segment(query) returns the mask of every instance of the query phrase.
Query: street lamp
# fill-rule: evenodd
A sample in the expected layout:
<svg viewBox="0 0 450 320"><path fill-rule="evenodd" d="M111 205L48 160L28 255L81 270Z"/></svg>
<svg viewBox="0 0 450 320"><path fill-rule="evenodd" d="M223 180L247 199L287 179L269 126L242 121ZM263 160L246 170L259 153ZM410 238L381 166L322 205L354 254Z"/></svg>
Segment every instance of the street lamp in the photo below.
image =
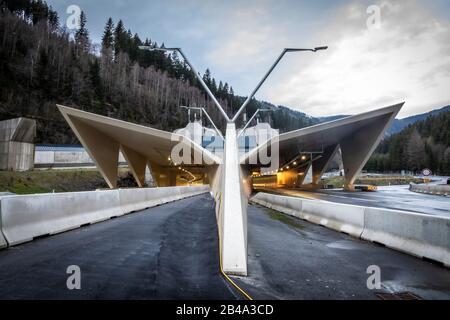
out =
<svg viewBox="0 0 450 320"><path fill-rule="evenodd" d="M243 129L238 133L237 138L239 138L242 134L259 112L265 112L272 111L269 109L258 109L249 120L245 125Z"/></svg>
<svg viewBox="0 0 450 320"><path fill-rule="evenodd" d="M148 46L139 46L139 49L143 50L154 51L165 51L163 52L172 51L177 51L182 57L189 66L198 79L202 86L213 101L227 121L228 122L232 121L230 119L216 98L205 83L200 75L196 70L180 48L160 48Z"/></svg>
<svg viewBox="0 0 450 320"><path fill-rule="evenodd" d="M222 134L213 121L206 110L203 108L201 108L203 112L207 117L210 122L213 126L216 131L223 141L225 141L225 140Z"/></svg>
<svg viewBox="0 0 450 320"><path fill-rule="evenodd" d="M222 134L213 121L206 110L202 107L203 108L198 107L194 107L180 106L180 108L183 108L188 110L188 114L189 120L190 122L190 111L191 109L200 110L200 119L202 122L202 117L203 113L205 114L207 118L210 122L214 128L216 132L220 137L223 140L225 140Z"/></svg>
<svg viewBox="0 0 450 320"><path fill-rule="evenodd" d="M231 122L235 122L239 116L245 108L268 77L286 53L290 52L294 52L307 51L315 52L328 49L328 47L326 46L319 46L321 47L316 47L311 49L291 48L285 48L277 59L273 64L268 71L261 80L256 87L248 97L234 116L231 121Z"/></svg>
<svg viewBox="0 0 450 320"><path fill-rule="evenodd" d="M216 98L208 87L205 83L200 75L196 70L180 48L160 48L148 46L139 46L139 49L143 50L154 51L177 51L182 57L189 66L194 73L198 80L209 96L213 101L222 114L229 123L234 123L245 108L268 77L283 57L287 52L293 52L308 51L315 52L328 49L328 47L324 46L316 47L311 49L291 48L285 48L277 59L252 92L247 98L240 108L237 112L232 119L230 119Z"/></svg>
<svg viewBox="0 0 450 320"><path fill-rule="evenodd" d="M202 123L202 114L203 110L202 109L204 108L194 107L180 106L180 108L183 108L187 110L188 112L188 118L190 123L191 117L190 119L191 114L191 110L199 110L200 112L200 120ZM195 113L194 114L195 116Z"/></svg>

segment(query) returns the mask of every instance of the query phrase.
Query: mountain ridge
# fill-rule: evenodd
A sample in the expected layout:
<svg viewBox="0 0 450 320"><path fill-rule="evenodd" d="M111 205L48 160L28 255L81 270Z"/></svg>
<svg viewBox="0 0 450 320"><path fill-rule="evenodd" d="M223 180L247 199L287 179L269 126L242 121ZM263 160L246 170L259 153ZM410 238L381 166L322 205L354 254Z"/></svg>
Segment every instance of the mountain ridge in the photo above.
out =
<svg viewBox="0 0 450 320"><path fill-rule="evenodd" d="M397 133L401 131L410 125L422 120L424 120L430 116L438 115L444 112L450 111L450 105L448 105L443 107L419 114L400 119L395 119L390 127L387 131L386 135L390 136ZM350 116L348 115L335 115L333 116L327 116L314 118L320 122L318 123L323 123L340 119Z"/></svg>

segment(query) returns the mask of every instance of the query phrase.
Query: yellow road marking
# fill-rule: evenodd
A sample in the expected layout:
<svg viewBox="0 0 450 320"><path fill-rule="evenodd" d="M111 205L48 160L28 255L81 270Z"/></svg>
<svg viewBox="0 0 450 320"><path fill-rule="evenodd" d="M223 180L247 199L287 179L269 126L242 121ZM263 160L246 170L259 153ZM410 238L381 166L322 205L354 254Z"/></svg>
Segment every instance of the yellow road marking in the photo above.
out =
<svg viewBox="0 0 450 320"><path fill-rule="evenodd" d="M218 232L219 252L219 265L221 274L241 293L249 300L253 300L253 298L240 287L223 271L222 262L222 252L221 239L221 235L219 225L218 226ZM220 211L222 203L221 192L219 195L219 219L221 218L220 215Z"/></svg>

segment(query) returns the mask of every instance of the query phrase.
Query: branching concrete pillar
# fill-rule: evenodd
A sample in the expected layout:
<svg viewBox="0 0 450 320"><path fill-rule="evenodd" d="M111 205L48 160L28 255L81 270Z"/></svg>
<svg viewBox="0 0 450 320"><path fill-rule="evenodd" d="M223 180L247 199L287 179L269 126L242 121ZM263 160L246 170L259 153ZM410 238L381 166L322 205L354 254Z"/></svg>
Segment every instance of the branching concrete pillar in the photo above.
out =
<svg viewBox="0 0 450 320"><path fill-rule="evenodd" d="M123 154L139 187L143 187L145 182L145 175L147 160L144 156L133 150L123 145L120 146L122 154Z"/></svg>
<svg viewBox="0 0 450 320"><path fill-rule="evenodd" d="M312 181L313 186L317 186L323 174L328 167L330 163L339 149L339 145L335 145L329 147L325 149L321 157L313 162L312 166L313 174L313 183Z"/></svg>
<svg viewBox="0 0 450 320"><path fill-rule="evenodd" d="M78 138L85 148L87 152L95 163L110 188L117 188L118 167L119 143L100 131L75 118L70 118L71 121L76 130L74 130Z"/></svg>
<svg viewBox="0 0 450 320"><path fill-rule="evenodd" d="M219 212L218 223L221 241L221 247L222 267L225 273L240 275L247 275L247 212L246 214L247 200L243 188L243 179L241 172L237 142L235 124L229 123L226 130L226 138L224 156L222 170L222 191L219 202Z"/></svg>
<svg viewBox="0 0 450 320"><path fill-rule="evenodd" d="M344 188L347 190L354 190L354 182L357 176L364 166L378 145L385 131L390 124L395 115L387 114L374 119L370 122L369 122L358 130L339 142L342 153L342 157L345 175L345 183Z"/></svg>
<svg viewBox="0 0 450 320"><path fill-rule="evenodd" d="M304 166L298 169L298 181L297 179L298 186L304 185L303 184L307 176L308 172L311 168L311 162L309 161L306 166Z"/></svg>

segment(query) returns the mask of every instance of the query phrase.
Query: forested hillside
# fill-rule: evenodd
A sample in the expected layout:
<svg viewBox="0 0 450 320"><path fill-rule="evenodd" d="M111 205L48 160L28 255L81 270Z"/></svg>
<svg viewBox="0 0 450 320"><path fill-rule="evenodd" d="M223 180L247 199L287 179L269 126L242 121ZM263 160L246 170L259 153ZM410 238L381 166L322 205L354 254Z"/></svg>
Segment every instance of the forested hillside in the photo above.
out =
<svg viewBox="0 0 450 320"><path fill-rule="evenodd" d="M413 123L398 133L393 135L382 141L375 153L366 165L366 170L381 172L407 170L418 172L425 168L431 169L435 174L446 175L450 175L450 110L436 115L430 115L424 120Z"/></svg>
<svg viewBox="0 0 450 320"><path fill-rule="evenodd" d="M105 27L100 48L91 43L86 25L88 17L83 12L79 30L71 33L60 24L57 13L42 0L0 0L0 120L22 116L37 119L37 143L79 143L57 110L57 103L124 120L170 131L185 126L188 117L180 106L185 105L190 106L205 107L218 126L223 129L225 125L224 120L199 84L190 68L175 53L169 54L158 51L143 51L138 49L139 45L164 47L148 38L142 38L125 27L123 22L105 18ZM428 167L437 173L450 174L449 111L430 115L426 120L411 124L404 130L384 140L365 168L371 171L398 171L403 169L416 171ZM247 108L247 120L257 108L270 108L271 112L261 113L260 117L282 132L289 131L316 124L325 120L310 117L300 112L284 107L253 99ZM202 77L222 104L229 115L233 115L246 98L235 95L231 86L215 79L207 69Z"/></svg>
<svg viewBox="0 0 450 320"><path fill-rule="evenodd" d="M76 139L56 109L56 103L62 104L113 117L166 130L173 130L186 125L187 117L180 105L205 107L218 126L223 128L225 124L223 119L199 84L190 68L175 53L167 54L160 51L140 51L138 45L165 46L148 39L142 39L124 26L123 22L107 19L100 50L96 50L90 40L86 14L82 12L80 28L73 35L60 25L57 13L42 0L0 0L0 108L0 119L23 116L38 120L37 143L77 143ZM246 97L235 96L231 85L216 80L207 69L203 78L230 116L236 111ZM282 132L310 125L312 120L301 113L296 114L274 107L268 120ZM264 107L265 103L254 100L247 107L248 119L258 107Z"/></svg>

